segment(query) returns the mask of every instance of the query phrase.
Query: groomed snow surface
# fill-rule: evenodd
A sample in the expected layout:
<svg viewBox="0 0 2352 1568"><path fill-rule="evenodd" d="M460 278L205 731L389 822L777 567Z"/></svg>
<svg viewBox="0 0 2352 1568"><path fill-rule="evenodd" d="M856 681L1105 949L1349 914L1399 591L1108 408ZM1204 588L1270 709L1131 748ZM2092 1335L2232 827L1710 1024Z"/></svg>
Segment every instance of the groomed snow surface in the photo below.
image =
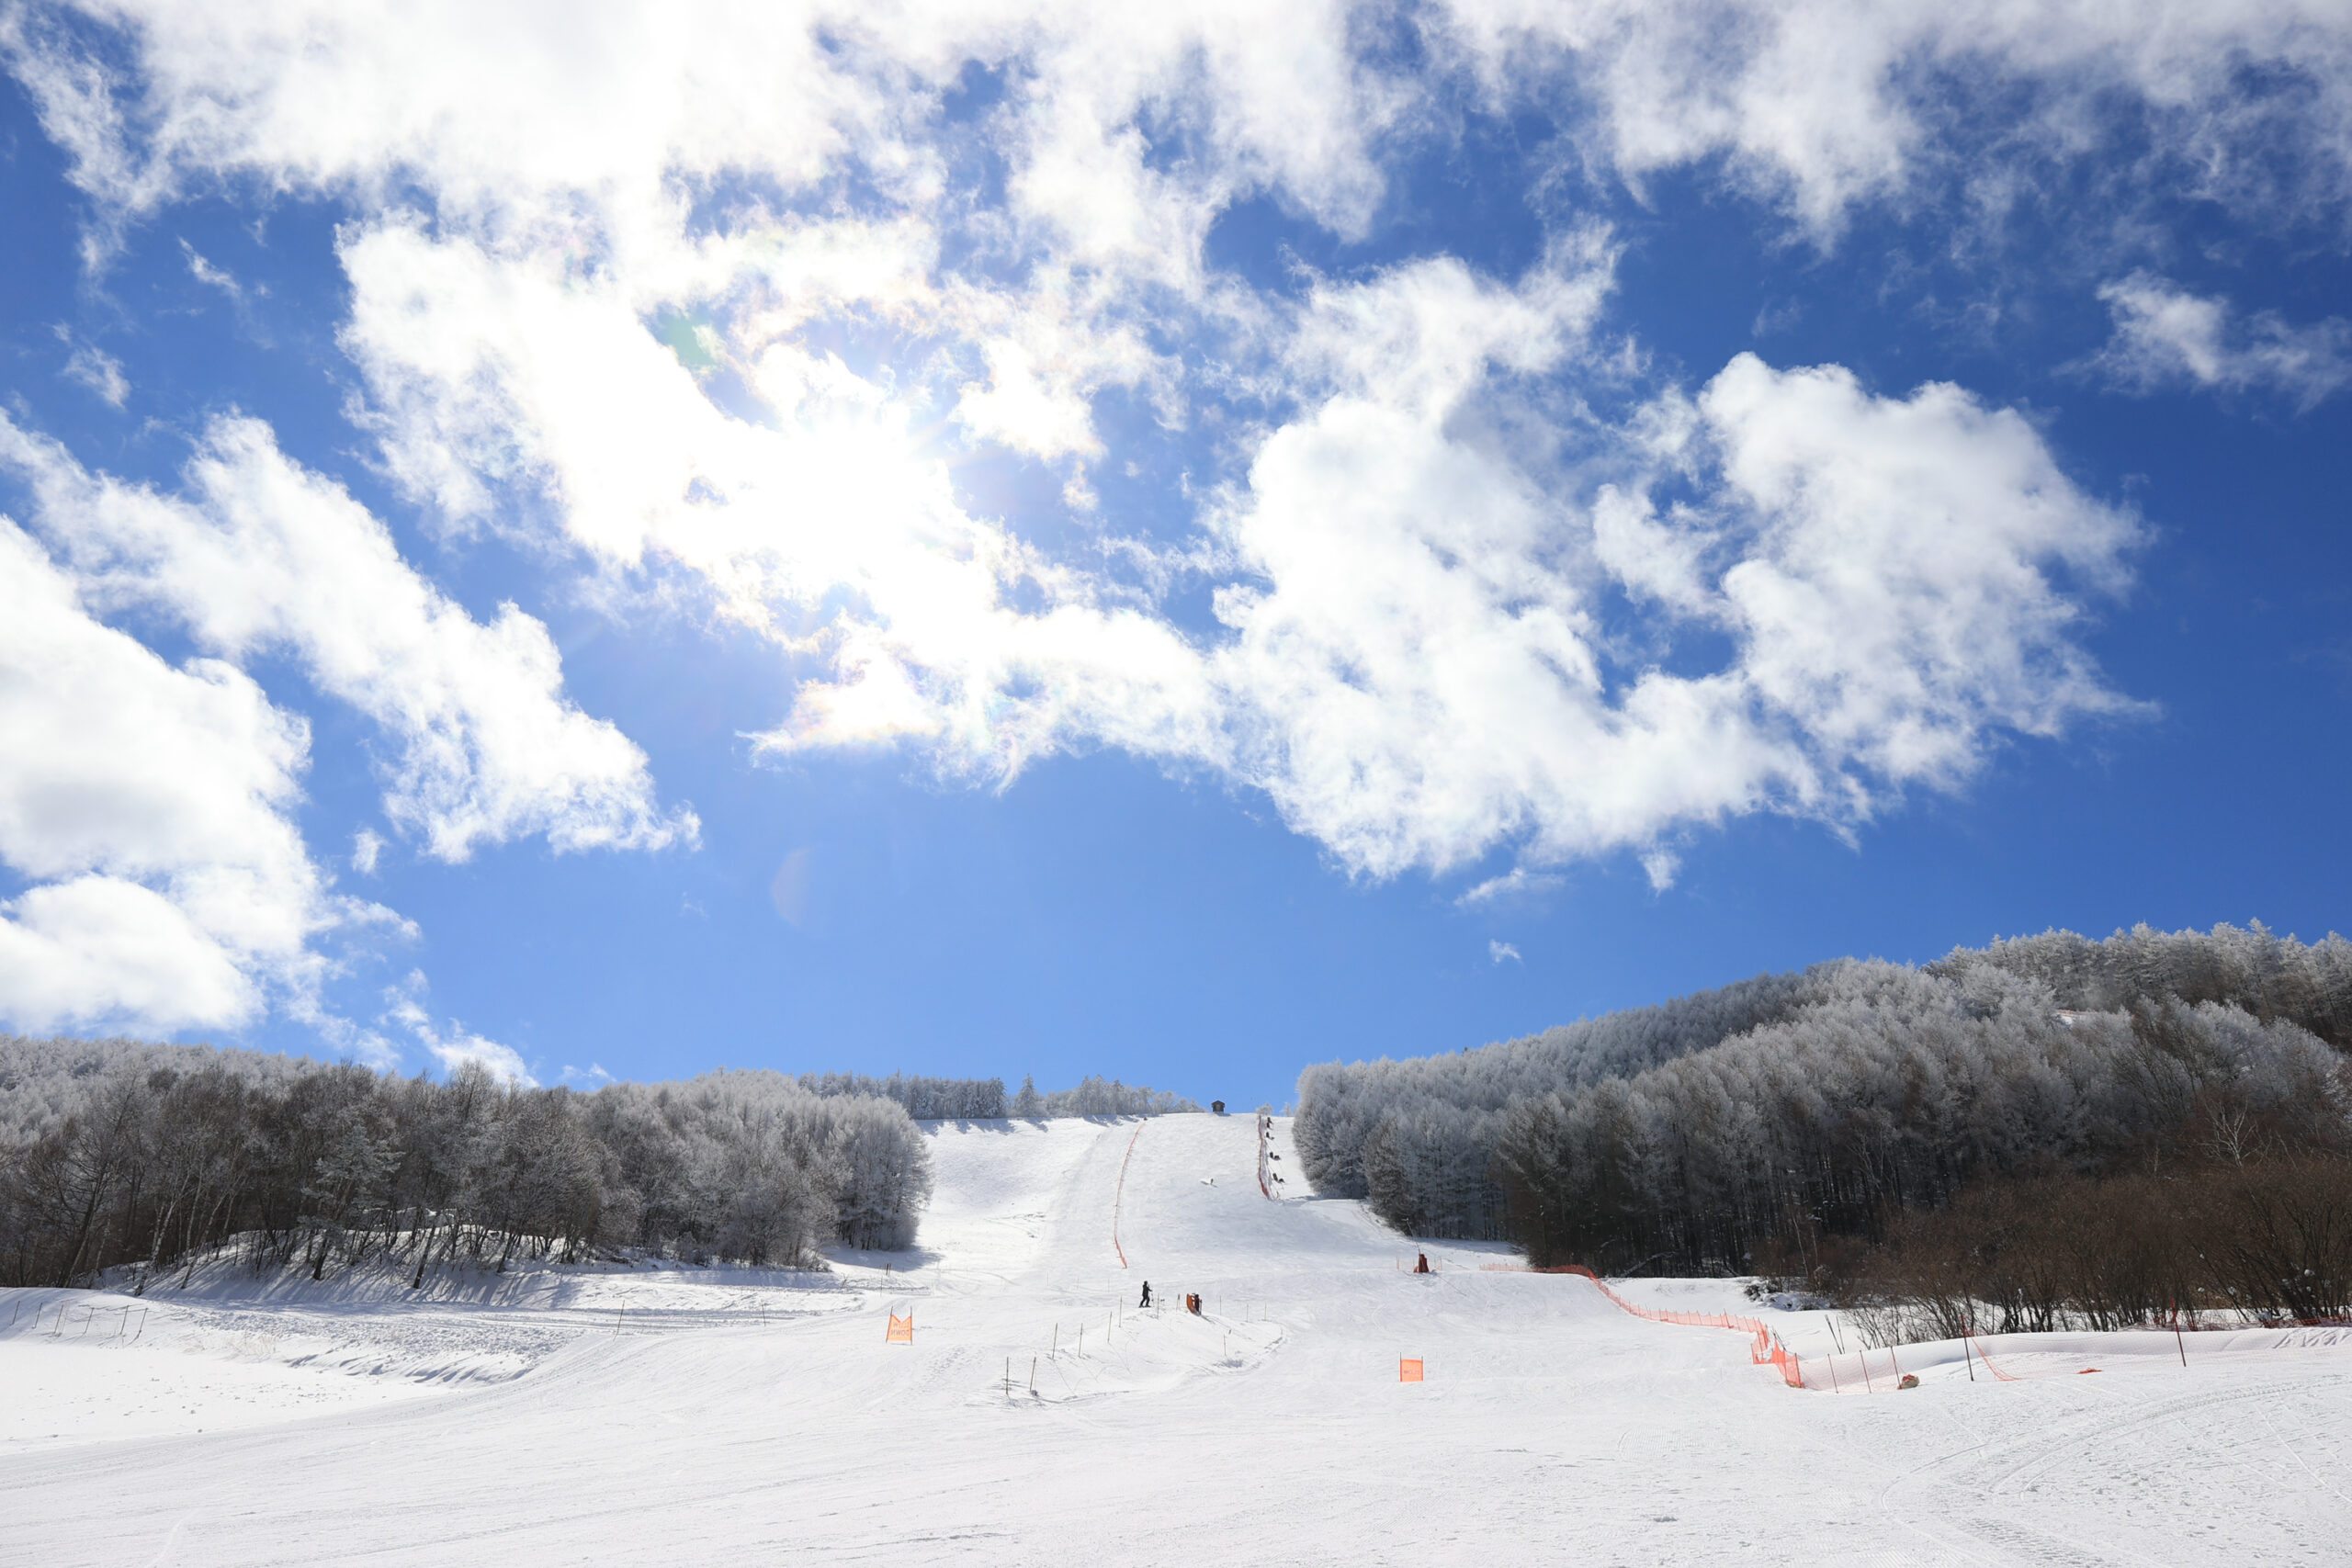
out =
<svg viewBox="0 0 2352 1568"><path fill-rule="evenodd" d="M1987 1340L2002 1382L1951 1345L1897 1351L1919 1388L1857 1392L1798 1392L1751 1362L1740 1334L1640 1321L1577 1278L1482 1270L1501 1249L1431 1243L1434 1275L1406 1273L1415 1249L1352 1202L1261 1197L1251 1117L936 1124L937 1193L914 1254L840 1256L831 1272L538 1269L437 1280L416 1300L393 1275L259 1285L232 1269L170 1278L145 1296L0 1291L0 1562L17 1564L787 1562L1163 1564L1708 1563L2352 1563L2352 1337L2322 1330L2188 1337L2119 1334ZM1623 1287L1632 1300L1685 1311L1758 1312L1726 1281L1645 1280ZM1765 1312L1804 1356L1831 1350L1823 1314ZM1136 1310L1144 1280L1162 1297L1199 1292L1205 1315ZM890 1313L913 1314L912 1345L884 1342ZM1424 1360L1426 1382L1398 1382L1403 1356Z"/></svg>

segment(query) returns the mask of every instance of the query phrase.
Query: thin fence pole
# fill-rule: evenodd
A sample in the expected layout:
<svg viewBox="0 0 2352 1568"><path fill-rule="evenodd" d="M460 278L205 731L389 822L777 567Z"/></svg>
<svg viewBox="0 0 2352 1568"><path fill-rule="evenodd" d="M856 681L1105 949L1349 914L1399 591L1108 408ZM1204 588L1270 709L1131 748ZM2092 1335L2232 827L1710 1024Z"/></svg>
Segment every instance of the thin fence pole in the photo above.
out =
<svg viewBox="0 0 2352 1568"><path fill-rule="evenodd" d="M1037 1359L1033 1356L1032 1369L1027 1391L1034 1395L1035 1379L1037 1368Z"/></svg>

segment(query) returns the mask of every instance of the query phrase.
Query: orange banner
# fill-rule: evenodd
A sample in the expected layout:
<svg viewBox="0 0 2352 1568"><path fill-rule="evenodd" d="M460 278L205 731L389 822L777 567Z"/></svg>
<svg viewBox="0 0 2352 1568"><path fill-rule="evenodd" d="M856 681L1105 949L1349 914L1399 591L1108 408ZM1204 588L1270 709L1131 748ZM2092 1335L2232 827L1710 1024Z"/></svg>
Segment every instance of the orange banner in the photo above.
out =
<svg viewBox="0 0 2352 1568"><path fill-rule="evenodd" d="M1399 1359L1399 1382L1419 1382L1424 1381L1424 1364L1421 1359Z"/></svg>
<svg viewBox="0 0 2352 1568"><path fill-rule="evenodd" d="M889 1316L886 1336L886 1343L903 1343L911 1344L913 1339L913 1324L911 1313L903 1317L892 1313Z"/></svg>

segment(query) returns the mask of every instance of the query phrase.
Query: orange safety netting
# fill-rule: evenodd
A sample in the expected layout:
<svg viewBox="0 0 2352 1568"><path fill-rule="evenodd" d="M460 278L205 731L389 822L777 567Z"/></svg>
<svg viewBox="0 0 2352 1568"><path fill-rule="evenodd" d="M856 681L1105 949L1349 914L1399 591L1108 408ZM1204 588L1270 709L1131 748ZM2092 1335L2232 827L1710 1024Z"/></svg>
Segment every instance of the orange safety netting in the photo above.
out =
<svg viewBox="0 0 2352 1568"><path fill-rule="evenodd" d="M1399 1368L1399 1382L1419 1382L1424 1381L1424 1363L1422 1359L1400 1358Z"/></svg>
<svg viewBox="0 0 2352 1568"><path fill-rule="evenodd" d="M1807 1364L1785 1347L1772 1330L1758 1319L1731 1314L1669 1312L1640 1306L1624 1299L1590 1269L1580 1265L1536 1268L1521 1265L1483 1265L1483 1270L1578 1275L1589 1280L1621 1309L1648 1321L1736 1329L1752 1335L1751 1358L1754 1364L1776 1366L1788 1386L1828 1392L1897 1390L1905 1384L1896 1349L1863 1350L1820 1357ZM1997 1382L2030 1381L2063 1373L2015 1374L1997 1366L1973 1335L1962 1337L1963 1353ZM2081 1368L2075 1375L2087 1374L2099 1369ZM1872 1358L1883 1354L1883 1366Z"/></svg>
<svg viewBox="0 0 2352 1568"><path fill-rule="evenodd" d="M886 1343L903 1343L911 1344L913 1340L913 1324L911 1313L902 1317L894 1313L890 1313L886 1334Z"/></svg>
<svg viewBox="0 0 2352 1568"><path fill-rule="evenodd" d="M1588 1280L1621 1310L1652 1322L1732 1329L1750 1335L1752 1364L1774 1366L1789 1387L1806 1387L1799 1358L1783 1345L1775 1332L1760 1320L1734 1314L1674 1312L1640 1306L1616 1292L1592 1270L1579 1264L1531 1269L1522 1266L1488 1265L1488 1271L1515 1271L1575 1274Z"/></svg>

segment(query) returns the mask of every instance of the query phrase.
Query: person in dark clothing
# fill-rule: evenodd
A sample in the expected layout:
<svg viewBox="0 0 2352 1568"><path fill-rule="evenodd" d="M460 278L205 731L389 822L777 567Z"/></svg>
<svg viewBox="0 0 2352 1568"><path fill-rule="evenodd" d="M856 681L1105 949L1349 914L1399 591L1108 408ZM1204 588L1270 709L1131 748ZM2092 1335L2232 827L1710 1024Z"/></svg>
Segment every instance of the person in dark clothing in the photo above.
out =
<svg viewBox="0 0 2352 1568"><path fill-rule="evenodd" d="M1417 1266L1414 1271L1418 1274L1426 1274L1431 1272L1427 1254L1423 1252L1417 1255L1418 1258Z"/></svg>
<svg viewBox="0 0 2352 1568"><path fill-rule="evenodd" d="M1152 1306L1152 1293L1150 1285L1148 1280L1143 1281L1140 1304L1141 1308L1148 1309Z"/></svg>

